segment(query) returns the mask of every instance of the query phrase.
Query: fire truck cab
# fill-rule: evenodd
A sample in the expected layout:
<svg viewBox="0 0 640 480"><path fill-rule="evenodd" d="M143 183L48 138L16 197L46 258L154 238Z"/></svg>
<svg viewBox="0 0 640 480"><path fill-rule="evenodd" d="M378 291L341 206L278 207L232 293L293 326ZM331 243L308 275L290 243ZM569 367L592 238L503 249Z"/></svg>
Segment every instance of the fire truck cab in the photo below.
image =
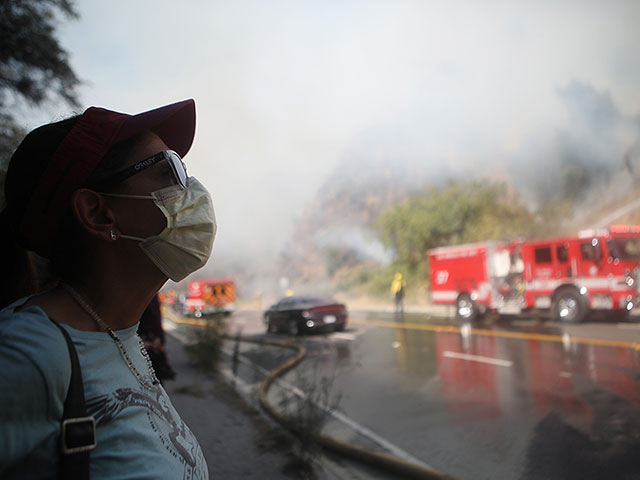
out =
<svg viewBox="0 0 640 480"><path fill-rule="evenodd" d="M220 278L216 279L201 280L190 282L188 286L188 295L184 303L184 313L200 318L204 315L219 312L230 314L235 308L236 292L234 279L230 278Z"/></svg>
<svg viewBox="0 0 640 480"><path fill-rule="evenodd" d="M640 268L640 227L613 225L610 230L584 230L577 236L531 241L493 242L436 248L428 252L430 266L433 303L455 304L458 318L471 320L484 311L515 314L534 309L548 311L556 321L580 322L593 310L609 311L620 316L626 316L639 302L638 279Z"/></svg>

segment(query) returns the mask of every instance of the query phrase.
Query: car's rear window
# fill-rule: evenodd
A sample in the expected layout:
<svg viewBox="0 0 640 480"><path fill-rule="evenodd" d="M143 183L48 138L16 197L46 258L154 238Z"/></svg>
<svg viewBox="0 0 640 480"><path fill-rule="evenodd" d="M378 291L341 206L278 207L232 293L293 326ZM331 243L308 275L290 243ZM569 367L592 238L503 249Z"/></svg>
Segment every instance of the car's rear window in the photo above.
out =
<svg viewBox="0 0 640 480"><path fill-rule="evenodd" d="M298 301L297 303L321 304L323 304L334 303L331 299L319 297L301 297Z"/></svg>

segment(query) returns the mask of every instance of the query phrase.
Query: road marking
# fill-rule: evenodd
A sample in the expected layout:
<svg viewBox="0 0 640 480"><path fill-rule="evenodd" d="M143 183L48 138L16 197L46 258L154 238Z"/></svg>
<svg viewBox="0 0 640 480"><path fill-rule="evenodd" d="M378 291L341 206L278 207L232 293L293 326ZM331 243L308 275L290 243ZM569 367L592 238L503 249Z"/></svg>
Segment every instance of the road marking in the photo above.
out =
<svg viewBox="0 0 640 480"><path fill-rule="evenodd" d="M506 367L511 367L514 363L511 361L505 360L487 357L467 354L456 352L450 351L446 351L442 353L444 357L460 359L489 364Z"/></svg>
<svg viewBox="0 0 640 480"><path fill-rule="evenodd" d="M352 320L349 321L354 324L379 326L390 328L401 328L415 330L454 333L460 333L462 328L453 326L416 323L407 323L391 321L365 320ZM475 335L528 340L536 340L556 342L562 342L564 338L560 335L542 334L502 331L497 331L482 329L471 329L471 334ZM619 341L577 337L571 337L572 343L627 348L640 350L640 343L634 342Z"/></svg>
<svg viewBox="0 0 640 480"><path fill-rule="evenodd" d="M191 319L183 317L178 317L165 311L164 318L180 324L185 324L195 326L209 326L213 324L212 322L204 319Z"/></svg>
<svg viewBox="0 0 640 480"><path fill-rule="evenodd" d="M396 456L410 462L418 464L423 466L427 466L424 462L413 456L404 450L390 442L366 427L356 422L347 416L342 414L336 410L331 410L327 412L340 422L350 427L364 437L374 442Z"/></svg>
<svg viewBox="0 0 640 480"><path fill-rule="evenodd" d="M332 334L330 338L334 338L352 341L356 339L356 335L352 333L344 333L338 332L333 334Z"/></svg>

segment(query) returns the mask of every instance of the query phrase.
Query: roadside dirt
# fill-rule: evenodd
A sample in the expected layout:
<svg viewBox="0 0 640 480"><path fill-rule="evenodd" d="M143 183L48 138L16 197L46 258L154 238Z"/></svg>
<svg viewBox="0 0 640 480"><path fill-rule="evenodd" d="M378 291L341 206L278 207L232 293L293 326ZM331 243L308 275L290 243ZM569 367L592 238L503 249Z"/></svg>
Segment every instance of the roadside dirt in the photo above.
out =
<svg viewBox="0 0 640 480"><path fill-rule="evenodd" d="M267 422L253 407L249 405L224 380L203 373L191 366L181 343L169 335L167 341L167 352L169 360L177 373L176 380L165 382L164 386L181 417L197 437L208 464L210 479L287 479L314 478L312 473L305 472L304 465L299 465L293 452L294 440L290 435Z"/></svg>

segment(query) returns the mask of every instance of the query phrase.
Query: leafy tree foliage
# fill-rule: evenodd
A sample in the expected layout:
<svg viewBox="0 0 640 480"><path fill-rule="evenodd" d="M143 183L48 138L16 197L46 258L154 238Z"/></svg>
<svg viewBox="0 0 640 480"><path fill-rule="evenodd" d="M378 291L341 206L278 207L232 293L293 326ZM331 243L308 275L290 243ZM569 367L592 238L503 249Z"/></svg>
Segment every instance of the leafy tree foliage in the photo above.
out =
<svg viewBox="0 0 640 480"><path fill-rule="evenodd" d="M12 116L1 111L0 112L0 166L6 166L10 157L17 147L20 141L27 133L23 128L16 124ZM0 168L0 172L3 172L3 168ZM4 173L0 173L1 176ZM2 177L2 183L4 180Z"/></svg>
<svg viewBox="0 0 640 480"><path fill-rule="evenodd" d="M59 98L72 106L77 106L77 88L79 80L69 64L67 52L60 45L55 35L56 24L60 16L78 18L71 0L0 0L0 162L4 164L25 133L14 116L15 107L21 102L34 106Z"/></svg>
<svg viewBox="0 0 640 480"><path fill-rule="evenodd" d="M376 225L384 244L396 252L396 264L412 276L423 277L426 273L426 250L439 246L490 240L510 240L517 237L530 236L535 230L535 216L521 203L517 197L509 192L505 184L484 182L452 182L442 189L430 189L383 213L379 218Z"/></svg>

